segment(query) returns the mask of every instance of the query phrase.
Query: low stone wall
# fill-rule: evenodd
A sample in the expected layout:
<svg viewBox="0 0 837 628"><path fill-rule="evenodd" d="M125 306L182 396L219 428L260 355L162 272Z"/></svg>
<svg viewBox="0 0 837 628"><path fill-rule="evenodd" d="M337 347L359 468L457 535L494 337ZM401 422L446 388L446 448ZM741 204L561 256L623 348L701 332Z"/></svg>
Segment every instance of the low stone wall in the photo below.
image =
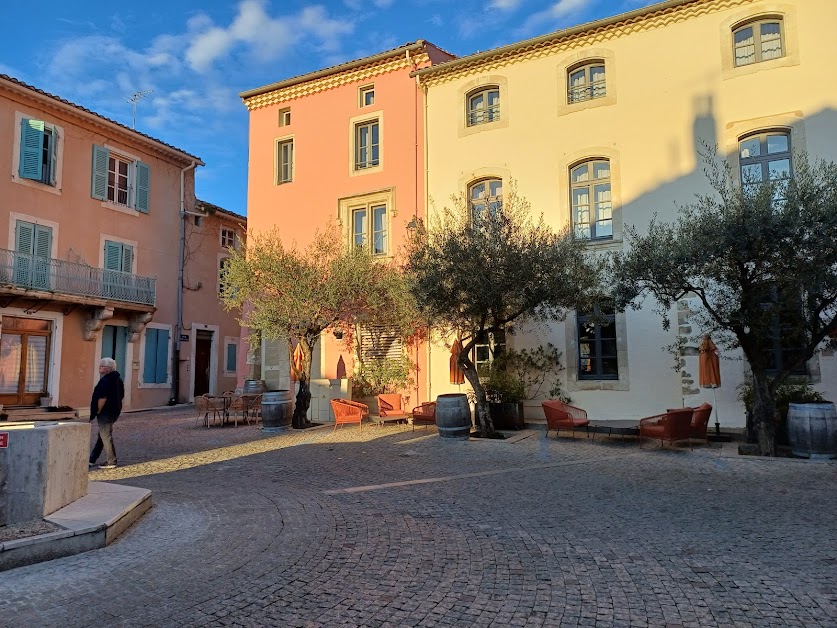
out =
<svg viewBox="0 0 837 628"><path fill-rule="evenodd" d="M88 473L87 464L90 439L90 426L87 422L23 422L1 424L0 431L8 433L8 446L0 450L0 525L9 525L42 518L86 495L88 488Z"/></svg>

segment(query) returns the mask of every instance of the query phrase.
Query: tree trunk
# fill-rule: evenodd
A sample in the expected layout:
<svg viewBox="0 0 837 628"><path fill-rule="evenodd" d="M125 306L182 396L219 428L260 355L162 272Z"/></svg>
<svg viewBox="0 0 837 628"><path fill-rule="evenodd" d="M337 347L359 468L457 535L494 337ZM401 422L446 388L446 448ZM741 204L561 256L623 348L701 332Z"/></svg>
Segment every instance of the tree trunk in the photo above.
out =
<svg viewBox="0 0 837 628"><path fill-rule="evenodd" d="M460 360L460 364L464 375L474 391L476 398L476 421L479 433L485 438L490 438L494 436L495 432L489 410L489 406L483 386L479 379L475 366L468 360Z"/></svg>
<svg viewBox="0 0 837 628"><path fill-rule="evenodd" d="M296 397L294 412L292 419L292 427L296 429L304 429L311 426L311 422L307 419L307 414L312 396L310 388L312 356L318 335L312 338L307 336L301 343L303 357L302 366L302 372L298 374L298 380L299 388Z"/></svg>
<svg viewBox="0 0 837 628"><path fill-rule="evenodd" d="M776 452L775 445L775 434L778 423L778 414L773 394L770 389L767 377L764 373L753 371L754 404L753 411L753 418L757 434L758 454L764 456L775 456Z"/></svg>

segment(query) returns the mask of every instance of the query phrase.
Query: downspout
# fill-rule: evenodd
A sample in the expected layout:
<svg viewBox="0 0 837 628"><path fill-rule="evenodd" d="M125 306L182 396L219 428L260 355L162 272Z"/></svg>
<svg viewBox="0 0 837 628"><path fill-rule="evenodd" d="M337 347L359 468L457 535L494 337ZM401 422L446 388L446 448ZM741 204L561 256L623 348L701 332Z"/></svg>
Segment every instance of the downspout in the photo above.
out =
<svg viewBox="0 0 837 628"><path fill-rule="evenodd" d="M426 84L421 85L419 76L415 76L417 87L421 87L423 98L423 132L424 136L423 141L424 181L423 181L425 197L425 220L429 223L429 190L428 186L429 174L429 144L428 121L428 90ZM432 349L431 334L428 333L426 365L427 363L427 395L428 401L433 400L432 391Z"/></svg>
<svg viewBox="0 0 837 628"><path fill-rule="evenodd" d="M414 125L414 212L413 223L418 225L419 191L419 144L418 121L418 100L421 88L418 76L415 79L416 92L414 96L414 113L413 117ZM409 50L406 50L406 58L414 72L418 69L417 64L412 61ZM420 403L420 386L418 376L416 379L416 404ZM417 343L416 348L416 368L418 373L419 361L419 347ZM429 386L427 400L430 401L429 390ZM428 345L429 343L429 333L428 335Z"/></svg>
<svg viewBox="0 0 837 628"><path fill-rule="evenodd" d="M197 162L193 160L191 164L181 169L180 177L179 240L177 297L177 304L172 371L172 385L170 405L178 404L180 377L179 372L183 307L184 270L185 260L185 225L187 213L185 203L185 173L196 168Z"/></svg>

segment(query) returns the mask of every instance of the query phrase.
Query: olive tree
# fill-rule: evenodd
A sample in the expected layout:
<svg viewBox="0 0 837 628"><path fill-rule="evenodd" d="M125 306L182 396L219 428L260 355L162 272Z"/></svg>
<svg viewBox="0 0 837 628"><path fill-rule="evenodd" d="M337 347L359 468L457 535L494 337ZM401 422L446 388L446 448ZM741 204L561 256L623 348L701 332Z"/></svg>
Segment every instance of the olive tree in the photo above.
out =
<svg viewBox="0 0 837 628"><path fill-rule="evenodd" d="M348 246L336 228L328 227L316 232L310 245L304 248L283 242L278 228L249 237L245 247L233 251L225 270L222 298L227 309L242 308L241 324L259 331L263 337L272 340L287 340L290 352L298 342L302 352L302 369L298 371L293 367L299 383L292 423L294 428L303 428L309 425L306 415L310 404L311 359L317 342L324 331L330 328L351 328L359 321L389 320L394 304L404 303L407 291L400 273L394 265L376 260L366 248Z"/></svg>
<svg viewBox="0 0 837 628"><path fill-rule="evenodd" d="M654 296L666 330L669 326L668 314L680 298L696 297L702 306L692 313L692 322L726 349L740 349L751 370L754 393L753 419L760 454L775 455L775 432L778 421L775 398L776 389L827 344L837 328L837 168L833 163L810 164L804 155L795 156L793 177L763 182L737 181L729 164L711 152L704 154L707 175L714 192L697 196L696 202L682 207L676 222L666 223L654 217L647 229L626 228L629 250L614 257L616 305L639 307L644 294Z"/></svg>
<svg viewBox="0 0 837 628"><path fill-rule="evenodd" d="M432 328L448 337L458 334L464 344L457 361L476 396L478 429L486 438L495 435L485 391L470 353L480 337L489 332L496 333L518 320L538 321L561 320L567 308L575 308L591 302L598 289L599 262L587 255L584 241L575 239L569 229L556 233L546 224L542 215L533 221L530 205L513 186L504 199L479 205L469 204L463 196L453 197L451 206L432 213L428 224L419 226L407 244L405 268L417 306Z"/></svg>

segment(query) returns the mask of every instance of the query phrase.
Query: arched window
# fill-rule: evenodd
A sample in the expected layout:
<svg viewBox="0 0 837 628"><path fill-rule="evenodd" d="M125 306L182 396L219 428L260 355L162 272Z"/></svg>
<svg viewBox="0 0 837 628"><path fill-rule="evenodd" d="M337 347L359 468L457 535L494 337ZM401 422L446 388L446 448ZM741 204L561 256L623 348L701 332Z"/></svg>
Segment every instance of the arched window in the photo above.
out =
<svg viewBox="0 0 837 628"><path fill-rule="evenodd" d="M610 161L606 159L593 159L570 168L570 184L574 233L577 238L592 239L613 238Z"/></svg>
<svg viewBox="0 0 837 628"><path fill-rule="evenodd" d="M605 63L601 60L595 60L573 68L569 70L567 80L568 84L567 103L571 104L606 96Z"/></svg>
<svg viewBox="0 0 837 628"><path fill-rule="evenodd" d="M783 26L781 18L771 17L750 22L733 30L733 47L735 66L743 66L782 57L785 53L783 42Z"/></svg>
<svg viewBox="0 0 837 628"><path fill-rule="evenodd" d="M747 136L739 141L739 156L741 183L743 187L753 189L764 181L773 181L777 183L775 194L777 200L783 198L785 185L792 175L791 150L789 133L785 131L768 131Z"/></svg>
<svg viewBox="0 0 837 628"><path fill-rule="evenodd" d="M478 221L480 216L484 214L487 210L493 213L497 211L502 203L502 180L498 178L488 178L472 183L468 189L469 209L474 222Z"/></svg>
<svg viewBox="0 0 837 628"><path fill-rule="evenodd" d="M487 123L499 120L500 116L500 91L499 86L494 85L492 86L486 86L470 93L467 97L467 125L470 126Z"/></svg>

